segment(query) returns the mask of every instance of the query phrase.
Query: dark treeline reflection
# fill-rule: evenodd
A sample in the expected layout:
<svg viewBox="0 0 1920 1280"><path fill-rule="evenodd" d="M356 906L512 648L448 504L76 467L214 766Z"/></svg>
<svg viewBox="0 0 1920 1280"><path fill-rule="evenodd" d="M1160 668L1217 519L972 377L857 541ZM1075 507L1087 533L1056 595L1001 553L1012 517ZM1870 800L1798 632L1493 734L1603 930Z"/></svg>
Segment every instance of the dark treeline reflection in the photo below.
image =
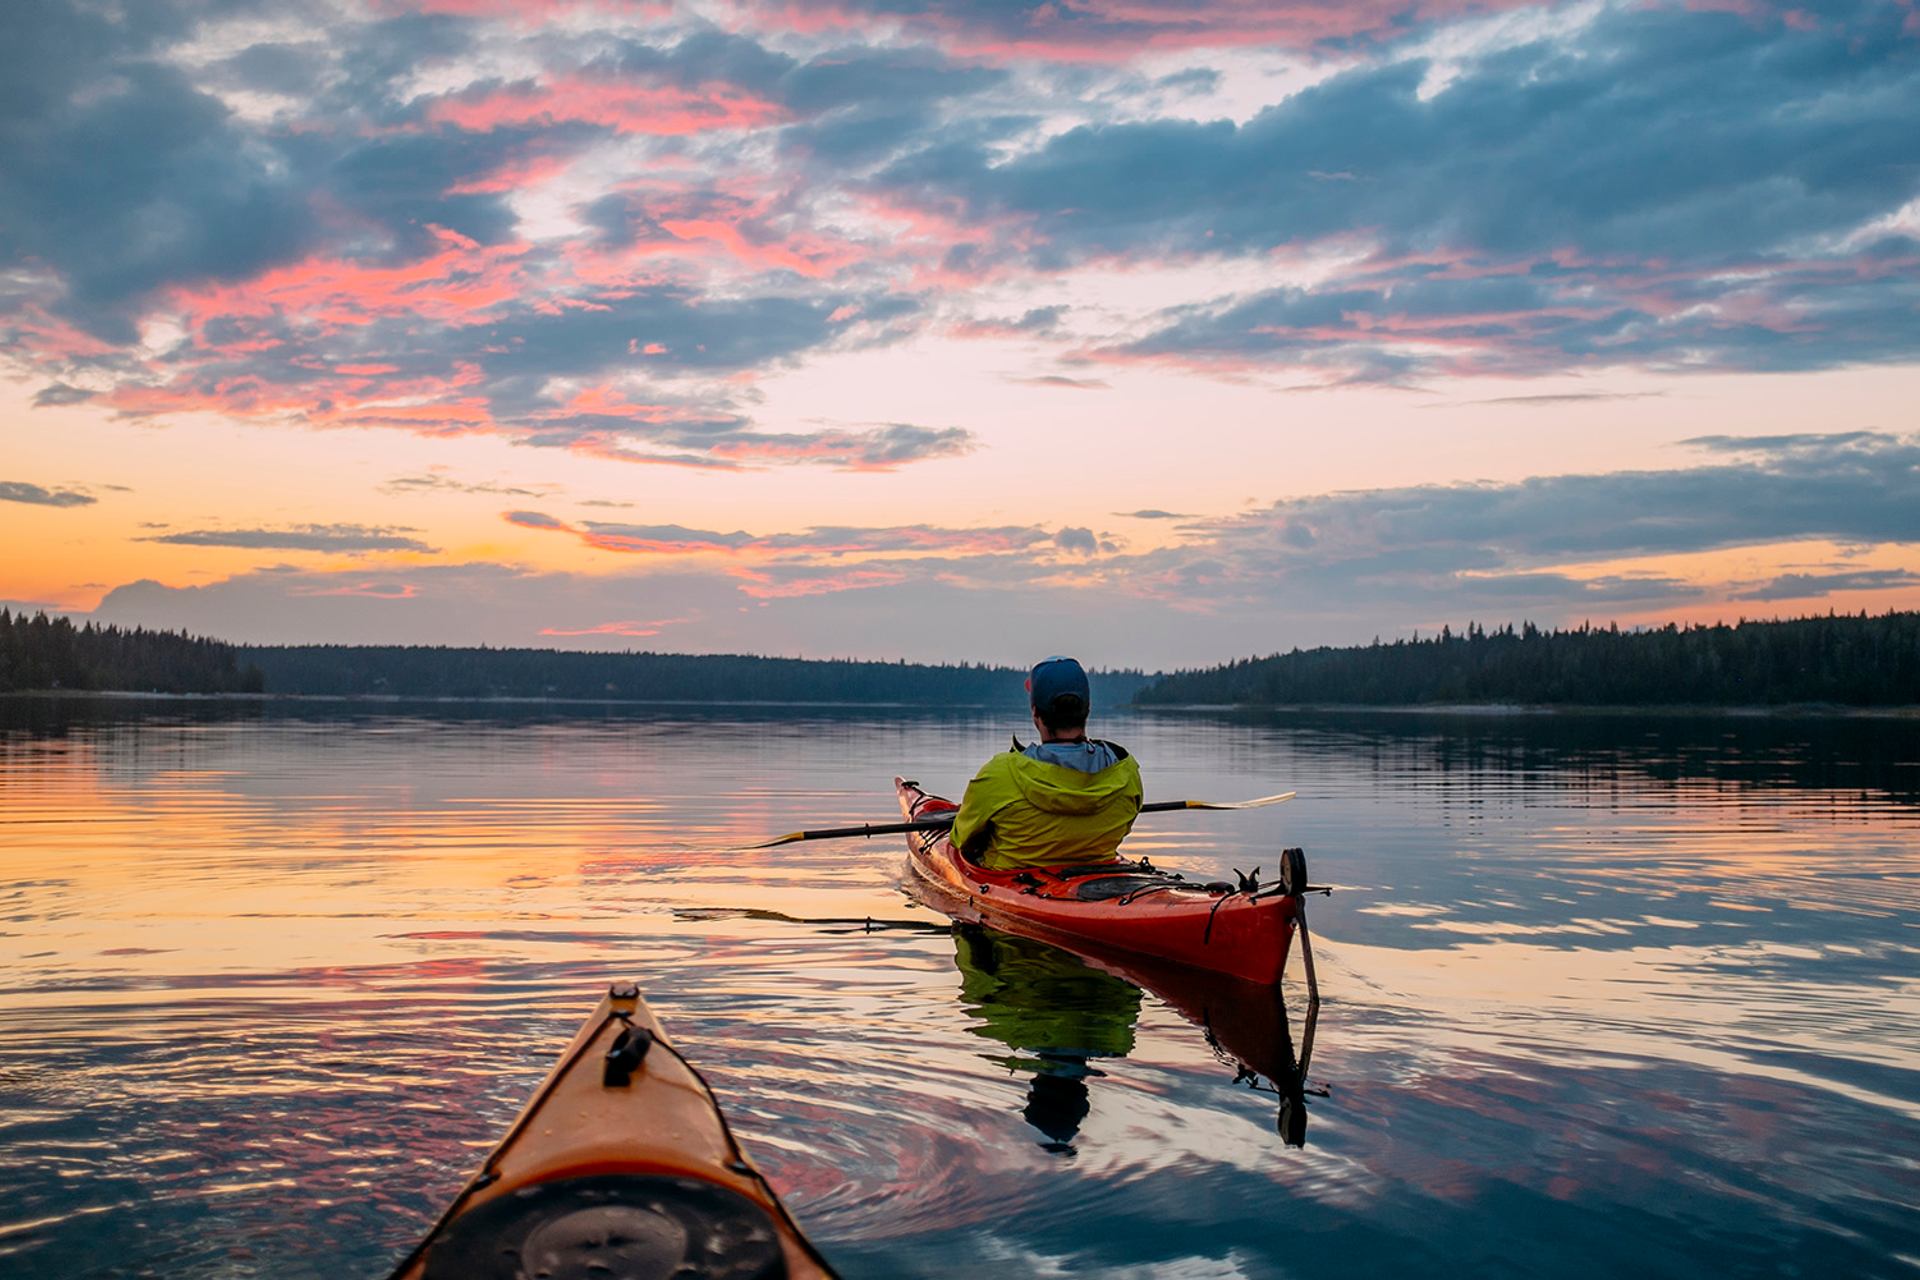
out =
<svg viewBox="0 0 1920 1280"><path fill-rule="evenodd" d="M1153 719L1204 733L1208 725L1252 726L1277 732L1290 752L1380 774L1421 774L1428 783L1511 782L1549 775L1586 786L1703 779L1742 787L1854 792L1920 806L1920 718L1890 717L1558 713L1470 714L1247 710L1152 712ZM9 700L0 706L0 730L46 737L140 723L207 724L253 722L347 726L401 720L497 726L681 722L788 726L816 722L852 727L876 723L874 709L858 707L672 707L611 703L556 706L395 700L372 705L345 700L282 702L62 698L50 696ZM883 712L888 724L973 726L979 715L961 709L890 707ZM997 729L978 729L983 751L1001 744ZM1108 719L1111 732L1126 737L1124 720ZM1020 729L1018 715L1008 712L1007 728Z"/></svg>
<svg viewBox="0 0 1920 1280"><path fill-rule="evenodd" d="M1284 733L1289 747L1298 754L1366 764L1377 774L1422 775L1423 785L1471 787L1480 778L1507 787L1550 777L1587 786L1703 780L1750 788L1862 793L1905 804L1920 804L1920 719L1903 717L1609 714L1486 714L1283 712L1249 709L1235 712L1173 713L1188 721L1269 726Z"/></svg>
<svg viewBox="0 0 1920 1280"><path fill-rule="evenodd" d="M1405 705L1464 703L1510 703L1600 706L1753 705L1828 703L1861 706L1920 703L1920 612L1891 613L1881 616L1845 616L1624 632L1615 627L1543 632L1530 624L1487 631L1472 623L1466 631L1360 647L1301 650L1170 676L1140 693L1142 704Z"/></svg>

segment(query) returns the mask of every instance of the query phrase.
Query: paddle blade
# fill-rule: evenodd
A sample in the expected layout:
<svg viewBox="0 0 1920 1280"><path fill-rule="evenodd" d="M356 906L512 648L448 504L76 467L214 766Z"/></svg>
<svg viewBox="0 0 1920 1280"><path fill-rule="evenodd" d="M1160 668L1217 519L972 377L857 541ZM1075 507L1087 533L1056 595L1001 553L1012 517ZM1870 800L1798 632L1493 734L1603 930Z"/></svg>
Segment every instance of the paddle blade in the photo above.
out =
<svg viewBox="0 0 1920 1280"><path fill-rule="evenodd" d="M1212 802L1193 800L1185 801L1183 807L1191 809L1216 810L1241 810L1259 808L1286 802L1294 798L1298 793L1290 791L1275 795L1236 802Z"/></svg>
<svg viewBox="0 0 1920 1280"><path fill-rule="evenodd" d="M742 851L765 849L805 840L809 837L809 833L802 831L787 834L762 843L737 847Z"/></svg>

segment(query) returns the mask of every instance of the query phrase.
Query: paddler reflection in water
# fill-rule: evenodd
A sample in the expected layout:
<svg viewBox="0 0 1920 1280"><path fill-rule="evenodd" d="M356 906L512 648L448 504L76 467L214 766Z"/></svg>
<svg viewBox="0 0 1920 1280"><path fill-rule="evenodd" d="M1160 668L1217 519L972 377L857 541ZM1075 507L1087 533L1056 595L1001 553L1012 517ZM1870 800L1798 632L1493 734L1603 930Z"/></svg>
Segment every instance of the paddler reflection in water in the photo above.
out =
<svg viewBox="0 0 1920 1280"><path fill-rule="evenodd" d="M1007 935L977 925L963 924L955 928L956 963L960 971L962 1001L980 1023L969 1030L1014 1049L1014 1055L992 1058L1013 1072L1032 1071L1022 1117L1046 1138L1040 1145L1050 1152L1073 1154L1072 1143L1091 1108L1087 1080L1102 1075L1091 1060L1123 1057L1131 1051L1142 1000L1139 988L1047 944Z"/></svg>
<svg viewBox="0 0 1920 1280"><path fill-rule="evenodd" d="M992 869L1092 864L1112 861L1139 812L1143 793L1138 763L1119 745L1086 737L1091 692L1085 671L1074 658L1054 656L1033 667L1027 682L1032 719L1041 740L992 757L969 783L952 827L952 841L967 856Z"/></svg>

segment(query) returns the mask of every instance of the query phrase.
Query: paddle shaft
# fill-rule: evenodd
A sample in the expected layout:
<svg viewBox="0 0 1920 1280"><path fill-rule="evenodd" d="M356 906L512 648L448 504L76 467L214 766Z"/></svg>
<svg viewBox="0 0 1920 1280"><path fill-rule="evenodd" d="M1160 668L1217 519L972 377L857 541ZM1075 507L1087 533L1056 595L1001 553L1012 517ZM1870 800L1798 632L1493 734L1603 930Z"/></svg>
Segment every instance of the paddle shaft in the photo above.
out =
<svg viewBox="0 0 1920 1280"><path fill-rule="evenodd" d="M956 811L949 811L935 817L888 824L863 824L856 826L800 831L780 838L769 845L811 840L842 838L866 838L948 828L952 825ZM1250 806L1246 804L1218 804L1200 801L1179 800L1142 804L1140 813L1192 809L1230 809ZM1261 803L1276 802L1292 797L1289 792L1286 796L1265 798Z"/></svg>

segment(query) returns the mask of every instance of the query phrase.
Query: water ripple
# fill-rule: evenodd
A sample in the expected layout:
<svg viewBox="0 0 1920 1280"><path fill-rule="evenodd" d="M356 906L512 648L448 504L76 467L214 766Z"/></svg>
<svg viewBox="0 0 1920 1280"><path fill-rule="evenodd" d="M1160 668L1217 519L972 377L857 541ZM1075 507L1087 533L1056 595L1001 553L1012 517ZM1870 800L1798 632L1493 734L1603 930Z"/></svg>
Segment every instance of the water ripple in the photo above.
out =
<svg viewBox="0 0 1920 1280"><path fill-rule="evenodd" d="M954 790L1009 726L972 716L564 718L535 714L344 715L171 706L44 714L0 736L0 1258L35 1275L373 1276L427 1224L512 1117L609 977L636 976L792 1206L850 1277L964 1273L1254 1277L1445 1270L1472 1274L1899 1275L1920 1251L1912 1151L1920 1148L1920 779L1906 727L1856 723L1326 717L1122 720L1107 727L1144 761L1152 796L1226 799L1299 789L1285 809L1142 820L1137 849L1215 876L1299 844L1339 893L1309 906L1326 994L1310 1076L1322 1083L1303 1150L1280 1143L1276 1099L1192 1013L1052 949L951 932L900 892L900 851L885 840L740 853L735 847L783 830L891 815L886 778L899 768Z"/></svg>

